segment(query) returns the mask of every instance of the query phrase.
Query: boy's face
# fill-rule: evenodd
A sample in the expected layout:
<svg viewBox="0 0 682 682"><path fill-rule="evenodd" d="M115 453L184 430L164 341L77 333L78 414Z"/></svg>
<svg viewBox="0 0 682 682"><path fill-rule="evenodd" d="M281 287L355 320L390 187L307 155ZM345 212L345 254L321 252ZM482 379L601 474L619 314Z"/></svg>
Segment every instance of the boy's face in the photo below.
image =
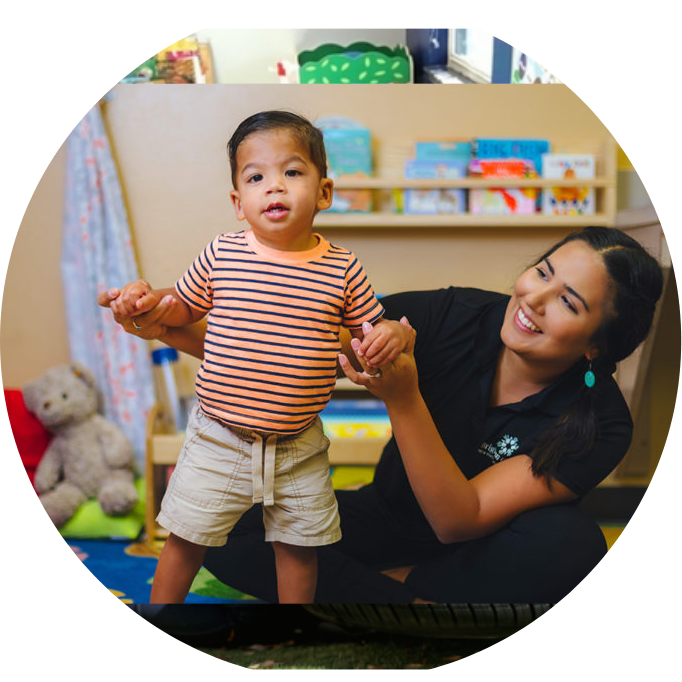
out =
<svg viewBox="0 0 682 682"><path fill-rule="evenodd" d="M316 212L330 207L332 200L333 184L330 178L320 178L318 170L295 135L285 128L253 133L244 139L236 151L236 188L230 194L238 220L247 220L259 242L274 249L296 251L313 249L317 242L312 236L312 224Z"/></svg>

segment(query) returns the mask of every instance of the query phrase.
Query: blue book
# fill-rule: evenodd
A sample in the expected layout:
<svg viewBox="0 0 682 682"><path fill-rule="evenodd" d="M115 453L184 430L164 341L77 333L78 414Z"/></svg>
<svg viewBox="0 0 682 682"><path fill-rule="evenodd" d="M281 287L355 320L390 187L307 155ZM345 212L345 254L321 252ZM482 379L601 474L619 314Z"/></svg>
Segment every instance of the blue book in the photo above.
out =
<svg viewBox="0 0 682 682"><path fill-rule="evenodd" d="M472 153L472 143L463 141L447 141L437 142L415 142L415 159L422 161L434 161L441 162L451 160L459 160L463 159L468 161Z"/></svg>
<svg viewBox="0 0 682 682"><path fill-rule="evenodd" d="M539 176L542 174L542 155L548 153L550 149L550 144L548 140L542 139L510 138L476 138L474 142L474 154L477 159L493 159L509 158L526 159L532 161Z"/></svg>
<svg viewBox="0 0 682 682"><path fill-rule="evenodd" d="M371 131L351 119L340 117L331 117L317 121L317 125L322 131L326 150L329 174L330 178L335 179L345 176L362 177L371 177L373 170ZM348 189L334 192L333 201L330 212L368 212L372 210L372 191L368 189Z"/></svg>
<svg viewBox="0 0 682 682"><path fill-rule="evenodd" d="M458 158L454 157L439 161L416 159L409 159L405 161L404 168L404 176L408 179L455 179L467 176L468 168L468 158Z"/></svg>

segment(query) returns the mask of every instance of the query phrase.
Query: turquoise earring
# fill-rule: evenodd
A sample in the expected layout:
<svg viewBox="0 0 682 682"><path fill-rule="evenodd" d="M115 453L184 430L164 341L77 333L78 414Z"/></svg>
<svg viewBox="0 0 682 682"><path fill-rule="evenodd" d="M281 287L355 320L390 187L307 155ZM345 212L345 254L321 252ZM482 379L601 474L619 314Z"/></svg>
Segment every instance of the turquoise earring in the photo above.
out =
<svg viewBox="0 0 682 682"><path fill-rule="evenodd" d="M596 379L594 374L592 370L592 362L590 359L586 373L585 371L584 380L585 384L588 388L592 388L595 384Z"/></svg>

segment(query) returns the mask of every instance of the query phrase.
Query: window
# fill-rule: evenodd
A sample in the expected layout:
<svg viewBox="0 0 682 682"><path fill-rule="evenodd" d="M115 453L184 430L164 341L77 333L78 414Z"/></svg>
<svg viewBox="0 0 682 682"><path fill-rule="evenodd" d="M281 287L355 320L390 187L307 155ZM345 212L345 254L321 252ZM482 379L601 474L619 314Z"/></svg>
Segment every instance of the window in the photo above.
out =
<svg viewBox="0 0 682 682"><path fill-rule="evenodd" d="M492 79L493 61L493 49L494 39L492 35L477 29L449 29L448 65L450 69L461 74L467 79L477 83L490 83Z"/></svg>
<svg viewBox="0 0 682 682"><path fill-rule="evenodd" d="M538 63L526 55L516 48L513 48L512 55L510 81L513 84L536 83L542 83L546 84L553 83L561 83L557 78Z"/></svg>

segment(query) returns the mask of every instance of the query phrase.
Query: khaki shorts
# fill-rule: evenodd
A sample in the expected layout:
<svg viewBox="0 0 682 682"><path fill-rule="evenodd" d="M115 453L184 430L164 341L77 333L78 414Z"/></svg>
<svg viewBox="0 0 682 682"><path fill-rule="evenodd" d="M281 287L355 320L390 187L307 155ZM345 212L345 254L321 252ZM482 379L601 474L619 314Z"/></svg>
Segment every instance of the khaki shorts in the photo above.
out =
<svg viewBox="0 0 682 682"><path fill-rule="evenodd" d="M239 518L254 504L262 501L266 541L277 541L298 546L320 546L337 542L341 537L338 508L330 477L328 454L329 441L324 435L320 417L302 433L283 437L230 428L207 416L197 404L190 414L184 444L164 497L157 520L162 527L187 541L206 546L222 546Z"/></svg>

